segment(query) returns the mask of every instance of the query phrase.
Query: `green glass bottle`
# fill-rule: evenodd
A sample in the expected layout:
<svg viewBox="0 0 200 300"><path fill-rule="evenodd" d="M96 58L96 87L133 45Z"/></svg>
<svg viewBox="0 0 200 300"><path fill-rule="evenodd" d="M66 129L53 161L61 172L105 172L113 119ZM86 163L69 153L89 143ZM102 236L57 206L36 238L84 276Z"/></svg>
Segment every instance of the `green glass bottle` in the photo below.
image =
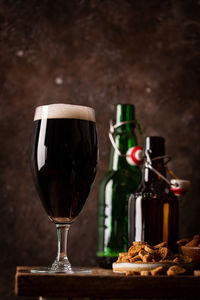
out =
<svg viewBox="0 0 200 300"><path fill-rule="evenodd" d="M138 165L129 165L126 155L128 150L138 148L135 132L136 123L135 116L135 109L133 105L127 104L117 104L116 109L115 132L113 132L113 140L115 144L111 146L109 166L108 170L100 182L98 198L98 228L97 257L97 261L100 267L107 268L112 268L112 262L117 260L118 254L121 252L126 252L128 248L128 198L130 194L135 192L141 181L141 171ZM136 157L136 163L138 158Z"/></svg>

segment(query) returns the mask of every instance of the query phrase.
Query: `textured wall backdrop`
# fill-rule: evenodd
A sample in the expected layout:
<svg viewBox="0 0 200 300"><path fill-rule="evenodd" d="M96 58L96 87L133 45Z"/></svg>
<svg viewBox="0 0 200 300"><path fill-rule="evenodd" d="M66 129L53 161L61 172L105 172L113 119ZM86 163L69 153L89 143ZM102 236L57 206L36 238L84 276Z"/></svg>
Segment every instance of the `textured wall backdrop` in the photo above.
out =
<svg viewBox="0 0 200 300"><path fill-rule="evenodd" d="M136 107L137 118L141 121L146 135L163 135L166 139L167 153L173 156L171 167L179 177L192 180L191 191L180 203L181 221L180 235L184 237L200 232L200 203L199 198L200 162L199 125L200 105L200 58L199 54L200 44L200 0L162 0L56 0L25 1L19 0L0 1L0 210L1 222L0 241L1 273L0 292L5 296L1 299L13 299L13 278L16 265L31 265L48 264L54 260L56 252L56 228L47 218L34 187L29 166L29 150L34 108L38 105L60 102L93 106L96 110L100 152L100 159L97 177L89 198L80 216L71 228L69 244L69 256L72 262L79 265L95 265L97 194L98 182L107 168L110 144L107 136L108 122L114 115L115 103L133 103Z"/></svg>

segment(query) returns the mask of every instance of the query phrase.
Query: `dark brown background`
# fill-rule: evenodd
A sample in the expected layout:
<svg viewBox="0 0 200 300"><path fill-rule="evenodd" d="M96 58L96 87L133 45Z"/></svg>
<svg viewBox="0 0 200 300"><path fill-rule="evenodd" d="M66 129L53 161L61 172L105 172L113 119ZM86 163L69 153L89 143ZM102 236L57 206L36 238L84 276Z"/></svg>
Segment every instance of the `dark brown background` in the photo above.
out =
<svg viewBox="0 0 200 300"><path fill-rule="evenodd" d="M199 185L200 176L199 159L200 155L199 134L200 94L199 90L200 78L200 1L167 0L140 0L136 1L120 0L73 0L41 1L0 0L0 189L0 214L1 218L0 241L1 282L0 287L1 299L13 299L13 278L15 265L31 265L48 264L54 260L56 252L56 235L55 226L49 222L36 193L32 180L29 165L29 149L34 109L37 105L59 102L93 106L96 110L100 152L99 169L93 189L81 215L71 228L69 246L69 256L72 262L79 265L95 265L97 194L98 182L107 168L110 144L107 136L109 119L113 118L115 103L132 103L136 105L137 118L141 121L146 135L163 135L166 139L167 153L173 156L171 167L179 177L192 180L191 191L180 203L181 222L180 237L190 236L200 231L200 212Z"/></svg>

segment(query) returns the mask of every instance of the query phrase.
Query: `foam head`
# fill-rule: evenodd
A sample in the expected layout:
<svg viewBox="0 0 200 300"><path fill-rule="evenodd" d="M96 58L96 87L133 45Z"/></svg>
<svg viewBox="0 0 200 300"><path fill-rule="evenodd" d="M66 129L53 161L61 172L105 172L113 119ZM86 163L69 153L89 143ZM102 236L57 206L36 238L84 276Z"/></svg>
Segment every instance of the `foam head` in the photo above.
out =
<svg viewBox="0 0 200 300"><path fill-rule="evenodd" d="M43 119L78 119L91 121L95 122L95 114L94 109L86 106L75 105L58 103L57 104L53 104L41 106L38 106L35 111L34 120L35 121Z"/></svg>

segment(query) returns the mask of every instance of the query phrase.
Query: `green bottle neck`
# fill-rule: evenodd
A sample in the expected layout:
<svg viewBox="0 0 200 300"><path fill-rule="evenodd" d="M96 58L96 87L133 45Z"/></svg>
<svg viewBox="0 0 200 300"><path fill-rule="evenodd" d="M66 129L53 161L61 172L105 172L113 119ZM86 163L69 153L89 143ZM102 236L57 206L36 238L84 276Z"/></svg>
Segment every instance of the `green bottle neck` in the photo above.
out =
<svg viewBox="0 0 200 300"><path fill-rule="evenodd" d="M136 137L134 131L134 129L131 130L123 133L119 133L117 132L114 137L115 142L117 147L122 154L126 154L129 148L136 146L137 146L137 142ZM132 170L137 167L129 165L127 161L126 162L126 157L122 156L120 156L116 150L111 146L110 156L109 165L109 170L113 170L116 171L119 169L128 169Z"/></svg>
<svg viewBox="0 0 200 300"><path fill-rule="evenodd" d="M120 126L116 128L115 132L113 136L116 145L119 150L122 154L126 154L126 153L128 149L137 145L137 142L135 134L135 109L133 105L127 104L117 104L116 109L116 117L115 124L120 125L118 124L122 123ZM132 166L127 163L126 158L127 157L121 156L120 156L113 146L111 146L110 157L109 166L109 170L113 170L117 171L119 169L128 169L133 170L135 167ZM123 123L122 122L129 122L124 124Z"/></svg>
<svg viewBox="0 0 200 300"><path fill-rule="evenodd" d="M115 122L116 124L124 121L135 121L135 109L134 105L126 104L117 104L116 107L116 118ZM130 124L126 124L126 126L130 128Z"/></svg>

